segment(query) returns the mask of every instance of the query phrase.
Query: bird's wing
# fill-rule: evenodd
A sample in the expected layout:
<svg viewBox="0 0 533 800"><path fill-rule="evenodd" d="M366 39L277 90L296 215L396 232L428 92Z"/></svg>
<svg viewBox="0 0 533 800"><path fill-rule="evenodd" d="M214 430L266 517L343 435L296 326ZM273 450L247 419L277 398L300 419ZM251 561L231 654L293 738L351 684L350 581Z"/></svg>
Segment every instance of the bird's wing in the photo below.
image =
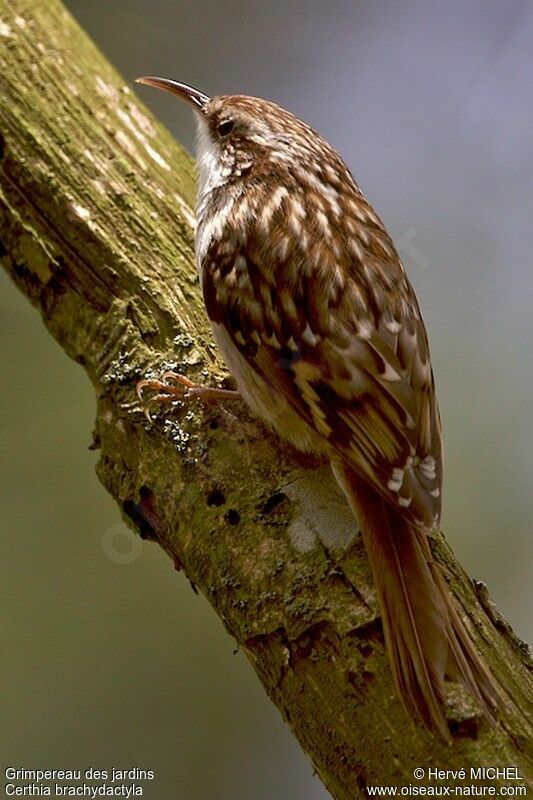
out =
<svg viewBox="0 0 533 800"><path fill-rule="evenodd" d="M339 276L333 263L312 269L273 269L267 254L242 246L238 252L209 252L203 264L203 292L211 321L224 325L233 342L252 368L276 392L282 392L289 404L310 427L328 441L333 453L337 453L351 468L400 509L410 521L431 527L438 521L440 510L441 466L441 433L426 333L414 294L394 251L394 263L377 264L375 254L366 259L366 279L358 269Z"/></svg>

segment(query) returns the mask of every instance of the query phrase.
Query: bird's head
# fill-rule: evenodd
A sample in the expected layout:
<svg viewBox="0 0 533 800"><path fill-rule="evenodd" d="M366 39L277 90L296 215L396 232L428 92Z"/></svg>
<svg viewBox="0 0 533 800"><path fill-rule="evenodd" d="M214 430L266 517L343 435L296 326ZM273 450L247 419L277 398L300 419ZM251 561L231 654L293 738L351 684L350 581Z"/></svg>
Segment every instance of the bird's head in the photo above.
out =
<svg viewBox="0 0 533 800"><path fill-rule="evenodd" d="M276 177L294 168L313 172L319 162L330 161L336 155L330 146L312 129L292 114L271 102L253 97L238 95L216 96L211 98L193 87L171 79L155 77L141 77L137 82L167 91L188 102L194 109L197 122L197 156L199 171L199 193L200 201L218 187L237 186L243 177L259 177L264 179L267 172Z"/></svg>

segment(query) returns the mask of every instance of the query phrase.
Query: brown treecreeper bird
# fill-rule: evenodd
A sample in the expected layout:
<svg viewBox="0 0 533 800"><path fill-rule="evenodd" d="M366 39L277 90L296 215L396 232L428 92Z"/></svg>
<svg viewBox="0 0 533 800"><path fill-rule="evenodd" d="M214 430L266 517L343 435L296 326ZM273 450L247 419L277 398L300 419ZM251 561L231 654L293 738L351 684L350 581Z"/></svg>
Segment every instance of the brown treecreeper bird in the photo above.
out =
<svg viewBox="0 0 533 800"><path fill-rule="evenodd" d="M478 656L431 555L427 533L439 523L441 507L442 437L426 332L416 298L391 239L337 152L315 131L276 104L250 96L208 96L175 80L147 77L138 81L170 92L192 104L197 117L199 184L197 212L196 251L205 302L216 341L245 401L268 426L299 449L325 455L360 524L379 598L386 642L397 691L410 715L449 739L444 708L445 676L463 683L491 718L499 696L495 683ZM229 396L225 391L195 386L184 377L167 372L162 381L140 381L139 395L147 388L158 391L157 399Z"/></svg>

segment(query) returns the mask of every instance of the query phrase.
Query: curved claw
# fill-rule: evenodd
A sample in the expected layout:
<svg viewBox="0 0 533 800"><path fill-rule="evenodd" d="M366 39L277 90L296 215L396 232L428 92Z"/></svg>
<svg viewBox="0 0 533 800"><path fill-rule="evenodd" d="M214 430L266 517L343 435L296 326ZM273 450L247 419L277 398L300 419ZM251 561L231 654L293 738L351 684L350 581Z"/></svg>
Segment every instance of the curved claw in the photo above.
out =
<svg viewBox="0 0 533 800"><path fill-rule="evenodd" d="M136 385L136 392L137 396L142 403L144 401L143 394L143 390L149 386L150 382L149 380L143 379L145 380L138 381Z"/></svg>
<svg viewBox="0 0 533 800"><path fill-rule="evenodd" d="M162 374L161 379L144 379L137 382L136 387L136 395L144 406L144 415L149 422L153 422L150 412L150 407L156 404L163 405L169 405L179 401L185 401L199 398L205 402L211 402L239 397L239 392L195 385L187 376L170 371ZM146 389L152 390L156 393L151 397L145 399L144 393Z"/></svg>
<svg viewBox="0 0 533 800"><path fill-rule="evenodd" d="M166 381L172 384L181 384L189 388L196 388L194 383L184 375L170 371L168 371L162 374L162 381Z"/></svg>

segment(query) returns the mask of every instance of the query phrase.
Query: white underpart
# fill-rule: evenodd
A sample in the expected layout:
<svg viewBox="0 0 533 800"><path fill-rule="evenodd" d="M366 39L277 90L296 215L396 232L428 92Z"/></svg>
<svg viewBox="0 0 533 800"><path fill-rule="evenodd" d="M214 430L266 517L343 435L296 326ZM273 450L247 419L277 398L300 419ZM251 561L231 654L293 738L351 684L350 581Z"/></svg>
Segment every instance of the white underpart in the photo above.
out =
<svg viewBox="0 0 533 800"><path fill-rule="evenodd" d="M227 182L228 175L227 170L222 168L219 144L211 137L208 125L202 114L199 112L195 114L197 123L197 162L199 171L197 213L196 242L197 264L199 268L208 250L211 241L214 236L219 237L232 210L236 198L229 195L226 202L220 212L212 215L206 220L205 207L213 190Z"/></svg>
<svg viewBox="0 0 533 800"><path fill-rule="evenodd" d="M227 180L228 175L226 174L221 162L221 157L220 148L217 142L212 139L208 125L201 112L196 113L197 125L197 137L196 141L197 155L197 161L199 172L198 195L200 204L205 197L216 187L224 184Z"/></svg>

